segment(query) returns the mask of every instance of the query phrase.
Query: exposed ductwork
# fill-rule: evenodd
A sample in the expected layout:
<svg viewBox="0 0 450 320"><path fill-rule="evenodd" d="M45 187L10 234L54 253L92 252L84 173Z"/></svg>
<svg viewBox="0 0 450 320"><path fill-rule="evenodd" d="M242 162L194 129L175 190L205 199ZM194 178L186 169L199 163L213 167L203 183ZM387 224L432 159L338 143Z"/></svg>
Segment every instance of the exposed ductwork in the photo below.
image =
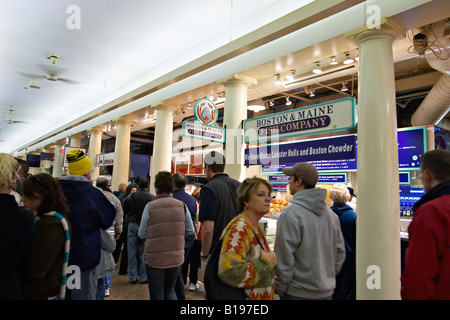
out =
<svg viewBox="0 0 450 320"><path fill-rule="evenodd" d="M447 71L438 69L430 63L430 66L443 73L441 76L412 116L411 121L413 126L431 125L432 124L442 127L442 125L447 125L444 129L450 130L450 128L447 121L440 123L442 119L446 116L450 109L450 76ZM448 65L450 61L445 60L446 64Z"/></svg>
<svg viewBox="0 0 450 320"><path fill-rule="evenodd" d="M446 59L438 57L434 51L426 53L425 57L430 67L442 73L441 77L437 81L412 116L411 120L412 126L435 125L445 129L450 130L449 120L445 118L450 110L450 59L448 58L449 54L449 41L439 50L443 52L447 51ZM436 26L436 33L441 33L443 24Z"/></svg>

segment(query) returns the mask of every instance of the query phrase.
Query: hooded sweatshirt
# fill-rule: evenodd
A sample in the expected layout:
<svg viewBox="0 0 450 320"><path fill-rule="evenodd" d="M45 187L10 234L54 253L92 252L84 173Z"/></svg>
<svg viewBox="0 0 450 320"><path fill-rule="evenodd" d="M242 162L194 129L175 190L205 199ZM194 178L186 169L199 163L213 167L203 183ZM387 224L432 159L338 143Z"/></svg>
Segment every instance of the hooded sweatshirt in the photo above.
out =
<svg viewBox="0 0 450 320"><path fill-rule="evenodd" d="M288 294L295 297L310 299L318 299L330 297L333 293L335 286L335 279L341 268L345 259L345 246L338 217L326 204L326 190L320 188L303 190L296 192L291 205L287 206L282 212L278 221L274 250L277 256L277 269L275 281L276 292L281 296Z"/></svg>
<svg viewBox="0 0 450 320"><path fill-rule="evenodd" d="M72 228L72 235L69 259L69 265L77 265L83 271L94 268L100 261L101 247L101 238L100 229L106 230L112 225L116 214L116 210L114 206L106 197L101 190L93 186L85 177L79 176L63 176L59 181L67 200L70 210L68 217Z"/></svg>

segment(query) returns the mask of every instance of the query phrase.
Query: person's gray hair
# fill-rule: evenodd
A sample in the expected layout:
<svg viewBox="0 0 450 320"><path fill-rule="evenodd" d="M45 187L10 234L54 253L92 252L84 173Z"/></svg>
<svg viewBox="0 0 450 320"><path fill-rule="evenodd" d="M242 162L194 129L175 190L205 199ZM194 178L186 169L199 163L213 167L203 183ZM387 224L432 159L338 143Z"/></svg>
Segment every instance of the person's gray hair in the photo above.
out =
<svg viewBox="0 0 450 320"><path fill-rule="evenodd" d="M349 201L350 195L349 191L346 185L342 184L334 184L332 188L330 189L329 194L330 199L335 203L341 204L345 204Z"/></svg>

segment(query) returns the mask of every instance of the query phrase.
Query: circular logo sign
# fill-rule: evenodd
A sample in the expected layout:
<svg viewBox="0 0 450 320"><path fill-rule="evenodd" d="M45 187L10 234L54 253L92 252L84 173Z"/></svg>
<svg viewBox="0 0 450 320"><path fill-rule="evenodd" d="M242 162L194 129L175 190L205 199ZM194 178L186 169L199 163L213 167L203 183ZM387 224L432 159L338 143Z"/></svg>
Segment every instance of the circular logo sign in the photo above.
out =
<svg viewBox="0 0 450 320"><path fill-rule="evenodd" d="M206 98L205 98L198 100L194 106L194 114L197 120L198 120L207 125L213 124L216 122L218 115L218 110L216 105L210 100Z"/></svg>

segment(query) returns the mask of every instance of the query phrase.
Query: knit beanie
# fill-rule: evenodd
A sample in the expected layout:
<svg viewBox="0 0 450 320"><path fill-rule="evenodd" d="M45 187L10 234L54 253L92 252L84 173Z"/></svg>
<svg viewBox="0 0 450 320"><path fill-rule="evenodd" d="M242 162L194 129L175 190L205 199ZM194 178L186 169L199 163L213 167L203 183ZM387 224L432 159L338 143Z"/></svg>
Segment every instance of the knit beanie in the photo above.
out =
<svg viewBox="0 0 450 320"><path fill-rule="evenodd" d="M68 166L69 174L71 175L78 176L82 176L88 173L92 168L92 164L90 158L85 155L83 151L76 149L72 149L74 150L69 151L66 156L68 162Z"/></svg>

